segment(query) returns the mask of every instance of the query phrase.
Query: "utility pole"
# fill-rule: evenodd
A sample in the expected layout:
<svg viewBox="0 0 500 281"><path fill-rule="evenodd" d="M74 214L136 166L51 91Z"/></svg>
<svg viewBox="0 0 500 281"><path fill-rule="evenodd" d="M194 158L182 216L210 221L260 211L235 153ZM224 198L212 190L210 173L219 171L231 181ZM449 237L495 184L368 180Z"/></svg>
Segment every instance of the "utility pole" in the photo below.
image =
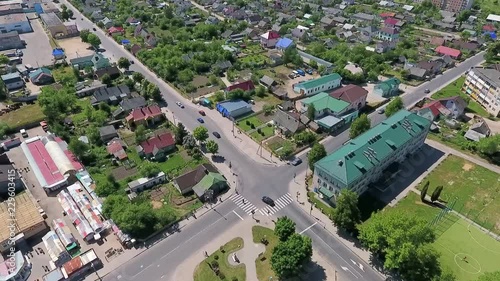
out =
<svg viewBox="0 0 500 281"><path fill-rule="evenodd" d="M335 281L339 280L337 278L337 271L335 269Z"/></svg>

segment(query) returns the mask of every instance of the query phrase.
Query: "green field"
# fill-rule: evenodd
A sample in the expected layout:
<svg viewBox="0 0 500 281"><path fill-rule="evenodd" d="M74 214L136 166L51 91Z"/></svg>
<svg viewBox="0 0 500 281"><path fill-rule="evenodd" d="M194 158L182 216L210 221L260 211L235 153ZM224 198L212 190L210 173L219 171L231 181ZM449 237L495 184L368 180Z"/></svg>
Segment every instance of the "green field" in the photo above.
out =
<svg viewBox="0 0 500 281"><path fill-rule="evenodd" d="M440 198L446 201L457 201L453 209L479 224L485 228L494 232L500 235L500 199L496 197L500 188L500 176L494 172L463 159L456 156L450 155L424 179L418 187L420 190L428 179L430 183L429 194L433 191L435 187L442 185L444 188Z"/></svg>
<svg viewBox="0 0 500 281"><path fill-rule="evenodd" d="M274 234L274 230L272 229L260 226L253 226L252 230L253 240L254 243L261 243L261 239L264 238L268 240L268 244L264 253L260 255L256 260L257 279L261 281L272 280L279 280L272 269L270 261L273 248L277 245L279 241L278 237Z"/></svg>
<svg viewBox="0 0 500 281"><path fill-rule="evenodd" d="M251 125L247 124L247 120L250 124L253 124L255 128L256 128L262 125L264 123L255 115L248 117L237 121L237 126L241 128L242 130L246 132L252 130Z"/></svg>
<svg viewBox="0 0 500 281"><path fill-rule="evenodd" d="M16 130L24 127L31 124L36 124L44 119L45 117L38 103L29 105L25 105L16 110L3 114L0 118L0 122L6 123L11 129Z"/></svg>
<svg viewBox="0 0 500 281"><path fill-rule="evenodd" d="M257 130L249 135L257 142L261 142L261 141L270 137L274 135L274 127L270 126L263 126L265 127L261 128L261 133L262 131L263 135L259 134Z"/></svg>

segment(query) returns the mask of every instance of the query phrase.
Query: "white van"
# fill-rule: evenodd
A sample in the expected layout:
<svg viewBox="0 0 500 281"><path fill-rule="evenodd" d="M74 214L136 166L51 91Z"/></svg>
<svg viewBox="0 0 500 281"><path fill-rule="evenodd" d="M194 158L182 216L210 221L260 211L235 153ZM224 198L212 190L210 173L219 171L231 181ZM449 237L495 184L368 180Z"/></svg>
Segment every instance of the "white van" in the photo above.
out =
<svg viewBox="0 0 500 281"><path fill-rule="evenodd" d="M25 129L21 129L20 132L22 136L26 138L27 136L28 138L28 135Z"/></svg>

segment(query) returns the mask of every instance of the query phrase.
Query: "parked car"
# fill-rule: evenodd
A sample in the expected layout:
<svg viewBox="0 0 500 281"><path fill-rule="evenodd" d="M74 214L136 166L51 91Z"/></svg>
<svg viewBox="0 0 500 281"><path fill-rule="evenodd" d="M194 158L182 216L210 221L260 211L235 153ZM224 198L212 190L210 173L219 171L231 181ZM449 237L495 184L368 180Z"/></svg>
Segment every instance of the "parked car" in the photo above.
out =
<svg viewBox="0 0 500 281"><path fill-rule="evenodd" d="M300 69L298 69L297 72L299 75L304 76L305 76L305 74L304 70Z"/></svg>
<svg viewBox="0 0 500 281"><path fill-rule="evenodd" d="M96 28L93 28L93 31L97 31Z"/></svg>
<svg viewBox="0 0 500 281"><path fill-rule="evenodd" d="M297 166L302 163L302 160L300 158L294 157L290 162L291 165L296 166Z"/></svg>
<svg viewBox="0 0 500 281"><path fill-rule="evenodd" d="M199 110L201 111L198 111L200 115L205 116L206 115L204 111L203 110Z"/></svg>
<svg viewBox="0 0 500 281"><path fill-rule="evenodd" d="M204 123L204 120L200 117L201 118L197 118L197 121L200 123Z"/></svg>
<svg viewBox="0 0 500 281"><path fill-rule="evenodd" d="M287 76L291 79L294 79L296 77L294 73L292 73Z"/></svg>
<svg viewBox="0 0 500 281"><path fill-rule="evenodd" d="M262 199L262 201L272 207L276 206L275 205L275 204L274 200L267 196L263 196Z"/></svg>
<svg viewBox="0 0 500 281"><path fill-rule="evenodd" d="M221 135L217 132L213 132L212 134L217 138L221 138Z"/></svg>
<svg viewBox="0 0 500 281"><path fill-rule="evenodd" d="M27 136L28 138L28 134L25 129L21 129L20 132L22 136L26 138Z"/></svg>
<svg viewBox="0 0 500 281"><path fill-rule="evenodd" d="M427 94L431 92L430 91L429 89L425 89L424 92L425 93Z"/></svg>
<svg viewBox="0 0 500 281"><path fill-rule="evenodd" d="M383 108L380 109L376 111L378 112L376 113L380 114L384 114L385 113L385 109Z"/></svg>
<svg viewBox="0 0 500 281"><path fill-rule="evenodd" d="M176 105L180 107L180 108L184 108L184 105L180 102L176 102Z"/></svg>
<svg viewBox="0 0 500 281"><path fill-rule="evenodd" d="M311 69L307 69L306 72L307 74L312 75L313 74L313 70Z"/></svg>

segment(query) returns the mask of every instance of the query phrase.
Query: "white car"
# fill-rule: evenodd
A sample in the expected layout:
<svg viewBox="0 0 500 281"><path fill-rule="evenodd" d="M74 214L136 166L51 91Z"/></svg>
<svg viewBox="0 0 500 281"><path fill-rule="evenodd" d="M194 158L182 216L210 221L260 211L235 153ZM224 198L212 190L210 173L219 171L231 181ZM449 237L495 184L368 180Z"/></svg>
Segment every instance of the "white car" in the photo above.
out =
<svg viewBox="0 0 500 281"><path fill-rule="evenodd" d="M184 105L180 102L176 102L176 103L180 108L184 108Z"/></svg>

